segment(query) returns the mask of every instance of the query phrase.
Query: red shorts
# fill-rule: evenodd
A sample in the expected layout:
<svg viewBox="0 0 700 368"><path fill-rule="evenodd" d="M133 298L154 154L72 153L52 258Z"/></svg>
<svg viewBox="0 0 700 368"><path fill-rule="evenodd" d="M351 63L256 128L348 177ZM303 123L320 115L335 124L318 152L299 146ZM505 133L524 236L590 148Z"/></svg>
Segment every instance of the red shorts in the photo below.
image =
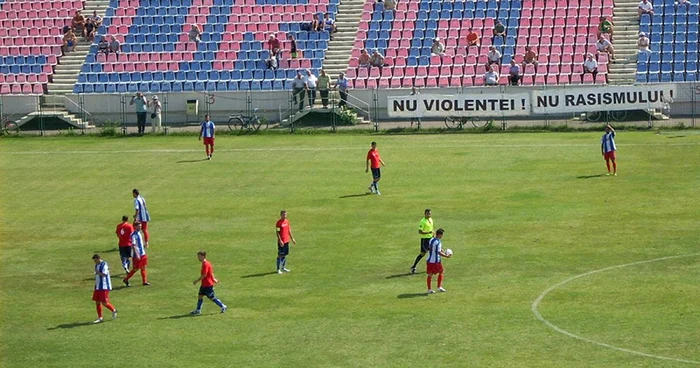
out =
<svg viewBox="0 0 700 368"><path fill-rule="evenodd" d="M136 269L145 268L148 264L148 256L146 255L140 258L133 258L133 268Z"/></svg>
<svg viewBox="0 0 700 368"><path fill-rule="evenodd" d="M92 298L92 300L98 302L109 303L109 290L94 290Z"/></svg>
<svg viewBox="0 0 700 368"><path fill-rule="evenodd" d="M439 274L445 272L441 263L427 263L427 268L426 273L430 275L431 274Z"/></svg>
<svg viewBox="0 0 700 368"><path fill-rule="evenodd" d="M616 152L614 151L608 151L610 152L605 152L604 155L605 160L615 160L616 158Z"/></svg>
<svg viewBox="0 0 700 368"><path fill-rule="evenodd" d="M214 145L214 138L212 137L204 137L203 140L203 144L206 145Z"/></svg>

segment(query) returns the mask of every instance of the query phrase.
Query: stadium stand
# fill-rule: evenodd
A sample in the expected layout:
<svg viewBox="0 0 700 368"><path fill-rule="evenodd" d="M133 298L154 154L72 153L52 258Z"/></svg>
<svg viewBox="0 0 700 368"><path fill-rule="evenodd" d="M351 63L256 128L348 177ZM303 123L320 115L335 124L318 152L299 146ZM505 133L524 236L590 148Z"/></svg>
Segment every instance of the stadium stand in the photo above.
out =
<svg viewBox="0 0 700 368"><path fill-rule="evenodd" d="M677 6L673 0L659 0L660 4L654 4L655 12L652 18L648 15L642 15L640 22L640 31L649 34L651 54L639 53L637 61L637 82L669 82L700 81L700 70L698 66L698 14L698 0L690 0L688 5Z"/></svg>

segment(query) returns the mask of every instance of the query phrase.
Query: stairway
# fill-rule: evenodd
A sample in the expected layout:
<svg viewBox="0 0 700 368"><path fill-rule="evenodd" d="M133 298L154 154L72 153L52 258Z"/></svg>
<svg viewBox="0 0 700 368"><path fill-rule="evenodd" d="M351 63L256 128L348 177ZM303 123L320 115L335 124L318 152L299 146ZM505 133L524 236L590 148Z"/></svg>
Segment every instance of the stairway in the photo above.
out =
<svg viewBox="0 0 700 368"><path fill-rule="evenodd" d="M336 24L338 32L333 35L333 40L329 41L328 47L323 65L327 75L329 75L334 82L340 72L345 72L347 68L349 58L354 47L354 43L364 6L366 0L342 0L336 15Z"/></svg>
<svg viewBox="0 0 700 368"><path fill-rule="evenodd" d="M609 84L613 85L634 84L636 79L637 57L637 44L639 29L639 25L637 11L639 1L633 0L616 0L613 19L614 31L613 45L617 58L616 62L608 65L609 70L608 79Z"/></svg>

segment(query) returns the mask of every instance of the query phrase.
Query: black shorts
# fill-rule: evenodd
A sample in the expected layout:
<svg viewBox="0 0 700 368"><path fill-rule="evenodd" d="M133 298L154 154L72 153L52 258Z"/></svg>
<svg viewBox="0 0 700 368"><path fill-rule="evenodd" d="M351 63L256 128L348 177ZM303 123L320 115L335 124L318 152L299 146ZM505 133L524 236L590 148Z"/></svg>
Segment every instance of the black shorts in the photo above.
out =
<svg viewBox="0 0 700 368"><path fill-rule="evenodd" d="M425 253L429 252L429 245L431 238L421 238L420 245L421 250L420 251L421 253Z"/></svg>
<svg viewBox="0 0 700 368"><path fill-rule="evenodd" d="M119 248L120 257L125 258L131 258L132 256L132 247L128 247L121 246L117 247Z"/></svg>
<svg viewBox="0 0 700 368"><path fill-rule="evenodd" d="M278 243L278 256L287 256L289 253L289 243L284 243L283 246L280 247Z"/></svg>
<svg viewBox="0 0 700 368"><path fill-rule="evenodd" d="M198 295L203 295L210 299L215 299L214 288L213 286L206 287L202 286L200 286L199 290Z"/></svg>
<svg viewBox="0 0 700 368"><path fill-rule="evenodd" d="M373 178L375 179L379 179L381 176L380 168L371 168Z"/></svg>

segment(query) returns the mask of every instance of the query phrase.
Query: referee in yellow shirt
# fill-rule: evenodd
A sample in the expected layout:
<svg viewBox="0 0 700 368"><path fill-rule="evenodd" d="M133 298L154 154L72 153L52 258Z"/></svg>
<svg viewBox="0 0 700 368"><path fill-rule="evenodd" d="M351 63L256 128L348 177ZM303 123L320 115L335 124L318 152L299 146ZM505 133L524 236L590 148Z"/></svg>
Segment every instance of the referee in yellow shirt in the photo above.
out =
<svg viewBox="0 0 700 368"><path fill-rule="evenodd" d="M420 254L417 256L413 265L411 268L411 273L415 273L417 264L425 255L429 249L429 243L433 235L433 231L434 227L433 220L431 217L431 209L425 209L424 214L424 218L420 221L418 233L419 233L421 238L420 247Z"/></svg>

